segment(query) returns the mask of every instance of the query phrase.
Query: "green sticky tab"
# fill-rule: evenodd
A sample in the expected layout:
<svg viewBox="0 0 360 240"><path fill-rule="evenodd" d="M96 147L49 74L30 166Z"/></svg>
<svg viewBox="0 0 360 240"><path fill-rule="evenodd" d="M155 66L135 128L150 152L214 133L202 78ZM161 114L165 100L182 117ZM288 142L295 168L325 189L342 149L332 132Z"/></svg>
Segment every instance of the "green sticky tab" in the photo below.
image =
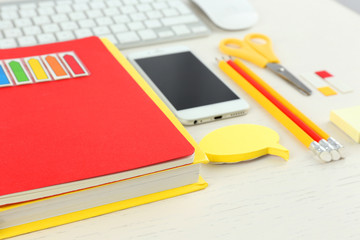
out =
<svg viewBox="0 0 360 240"><path fill-rule="evenodd" d="M17 81L18 82L20 83L25 82L29 82L30 80L24 70L20 63L16 61L11 61L9 64L10 67Z"/></svg>

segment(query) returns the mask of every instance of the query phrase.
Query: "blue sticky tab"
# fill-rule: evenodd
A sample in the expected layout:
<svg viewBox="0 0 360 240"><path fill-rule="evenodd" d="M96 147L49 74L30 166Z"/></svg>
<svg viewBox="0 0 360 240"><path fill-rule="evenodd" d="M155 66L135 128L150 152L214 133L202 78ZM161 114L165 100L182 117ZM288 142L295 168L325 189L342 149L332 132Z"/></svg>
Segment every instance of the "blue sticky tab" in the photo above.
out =
<svg viewBox="0 0 360 240"><path fill-rule="evenodd" d="M10 81L6 75L4 71L3 66L0 65L0 86L7 85L11 85Z"/></svg>

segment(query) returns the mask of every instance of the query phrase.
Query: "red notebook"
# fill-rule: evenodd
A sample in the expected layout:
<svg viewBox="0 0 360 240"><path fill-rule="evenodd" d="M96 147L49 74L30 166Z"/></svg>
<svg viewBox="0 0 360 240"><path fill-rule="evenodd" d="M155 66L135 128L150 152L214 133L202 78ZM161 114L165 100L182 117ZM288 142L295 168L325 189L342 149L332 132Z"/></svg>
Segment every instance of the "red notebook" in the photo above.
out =
<svg viewBox="0 0 360 240"><path fill-rule="evenodd" d="M0 172L0 196L65 183L107 175L172 161L193 155L194 148L124 69L97 37L84 39L32 47L4 50L0 50L0 110L1 114L0 131L0 157L2 166ZM175 164L171 167L193 162L192 159Z"/></svg>

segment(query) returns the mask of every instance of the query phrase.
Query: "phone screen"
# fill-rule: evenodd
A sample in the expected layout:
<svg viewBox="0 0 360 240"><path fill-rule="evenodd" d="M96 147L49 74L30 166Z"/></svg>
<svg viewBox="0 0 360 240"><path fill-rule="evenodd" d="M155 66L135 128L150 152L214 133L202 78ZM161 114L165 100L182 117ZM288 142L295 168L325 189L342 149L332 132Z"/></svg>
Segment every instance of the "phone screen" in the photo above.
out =
<svg viewBox="0 0 360 240"><path fill-rule="evenodd" d="M182 53L177 53L151 57L136 59L136 62L163 94L178 111L186 109L239 99L240 98L236 95L199 60L190 52L180 52Z"/></svg>

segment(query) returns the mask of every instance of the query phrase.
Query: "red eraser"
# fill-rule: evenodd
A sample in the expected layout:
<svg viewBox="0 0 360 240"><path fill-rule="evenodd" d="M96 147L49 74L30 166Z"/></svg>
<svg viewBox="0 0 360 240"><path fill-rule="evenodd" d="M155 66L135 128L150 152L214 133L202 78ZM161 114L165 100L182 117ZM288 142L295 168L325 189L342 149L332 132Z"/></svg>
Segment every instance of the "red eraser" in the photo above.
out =
<svg viewBox="0 0 360 240"><path fill-rule="evenodd" d="M326 71L317 71L319 72L315 72L319 77L324 78L330 77L334 76L332 75Z"/></svg>

